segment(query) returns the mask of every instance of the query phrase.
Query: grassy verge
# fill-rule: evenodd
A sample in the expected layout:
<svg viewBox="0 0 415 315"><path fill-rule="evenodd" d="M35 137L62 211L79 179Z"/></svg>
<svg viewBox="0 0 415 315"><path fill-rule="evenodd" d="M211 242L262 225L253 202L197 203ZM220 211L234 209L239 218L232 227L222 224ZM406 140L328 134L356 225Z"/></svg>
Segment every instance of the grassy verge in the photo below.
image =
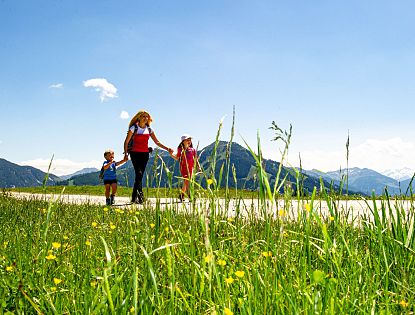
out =
<svg viewBox="0 0 415 315"><path fill-rule="evenodd" d="M413 229L413 208L410 216L402 214L400 224L383 226L382 220L369 221L360 228L354 228L345 220L340 212L326 220L319 218L313 210L313 204L308 202L296 220L287 218L282 208L277 219L261 220L252 218L248 221L238 216L230 218L216 213L207 218L202 209L192 209L187 213L179 213L175 207L118 210L91 205L50 204L39 201L19 201L3 195L0 199L0 295L0 312L60 314L67 313L121 314L125 313L190 314L213 313L271 314L280 313L317 313L340 314L382 312L393 314L414 310L415 259Z"/></svg>

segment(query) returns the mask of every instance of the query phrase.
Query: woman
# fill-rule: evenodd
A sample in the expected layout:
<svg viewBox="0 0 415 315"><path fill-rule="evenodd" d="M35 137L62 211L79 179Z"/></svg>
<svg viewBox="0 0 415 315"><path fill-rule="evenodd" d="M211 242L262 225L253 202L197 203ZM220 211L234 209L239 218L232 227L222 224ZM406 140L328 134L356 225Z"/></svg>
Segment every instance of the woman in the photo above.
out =
<svg viewBox="0 0 415 315"><path fill-rule="evenodd" d="M173 150L160 143L150 125L152 121L151 115L147 112L141 109L131 120L129 124L129 129L124 142L124 158L128 158L129 153L135 172L135 180L133 189L131 202L142 204L144 201L144 195L142 189L142 180L149 157L149 152L148 141L150 137L156 145L165 150L169 151L170 154Z"/></svg>

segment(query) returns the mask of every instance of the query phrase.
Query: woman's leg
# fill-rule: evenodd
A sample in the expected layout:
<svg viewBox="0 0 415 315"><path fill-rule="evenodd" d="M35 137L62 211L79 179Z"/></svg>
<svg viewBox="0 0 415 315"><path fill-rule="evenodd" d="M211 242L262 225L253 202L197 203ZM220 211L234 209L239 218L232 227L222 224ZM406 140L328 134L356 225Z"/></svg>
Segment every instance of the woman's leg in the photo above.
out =
<svg viewBox="0 0 415 315"><path fill-rule="evenodd" d="M144 202L144 195L142 191L142 181L145 170L149 157L149 153L147 152L131 152L131 158L135 173L135 180L132 195L132 202L136 202L137 201L140 203Z"/></svg>

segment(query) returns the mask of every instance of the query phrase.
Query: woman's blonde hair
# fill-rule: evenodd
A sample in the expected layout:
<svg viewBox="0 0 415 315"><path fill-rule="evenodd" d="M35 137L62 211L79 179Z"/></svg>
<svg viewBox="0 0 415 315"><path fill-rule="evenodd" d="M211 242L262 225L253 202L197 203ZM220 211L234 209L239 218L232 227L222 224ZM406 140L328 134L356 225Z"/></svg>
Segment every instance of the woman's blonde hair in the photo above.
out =
<svg viewBox="0 0 415 315"><path fill-rule="evenodd" d="M151 116L148 112L144 110L140 110L131 120L129 124L129 128L138 122L140 118L144 115L148 115L147 126L149 127L152 122L153 121Z"/></svg>

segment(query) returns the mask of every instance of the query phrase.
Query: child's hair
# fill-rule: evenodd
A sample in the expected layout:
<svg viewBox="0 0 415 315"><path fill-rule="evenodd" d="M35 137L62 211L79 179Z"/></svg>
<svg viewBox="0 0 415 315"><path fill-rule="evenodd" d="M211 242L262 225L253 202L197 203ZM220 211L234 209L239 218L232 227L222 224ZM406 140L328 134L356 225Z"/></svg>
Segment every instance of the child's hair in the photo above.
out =
<svg viewBox="0 0 415 315"><path fill-rule="evenodd" d="M129 124L129 128L138 122L139 119L144 115L148 115L149 118L147 122L147 127L149 127L152 122L153 121L151 116L148 112L144 110L140 110L131 120Z"/></svg>
<svg viewBox="0 0 415 315"><path fill-rule="evenodd" d="M113 153L115 152L111 149L107 149L104 153L104 158L108 157L106 156Z"/></svg>

